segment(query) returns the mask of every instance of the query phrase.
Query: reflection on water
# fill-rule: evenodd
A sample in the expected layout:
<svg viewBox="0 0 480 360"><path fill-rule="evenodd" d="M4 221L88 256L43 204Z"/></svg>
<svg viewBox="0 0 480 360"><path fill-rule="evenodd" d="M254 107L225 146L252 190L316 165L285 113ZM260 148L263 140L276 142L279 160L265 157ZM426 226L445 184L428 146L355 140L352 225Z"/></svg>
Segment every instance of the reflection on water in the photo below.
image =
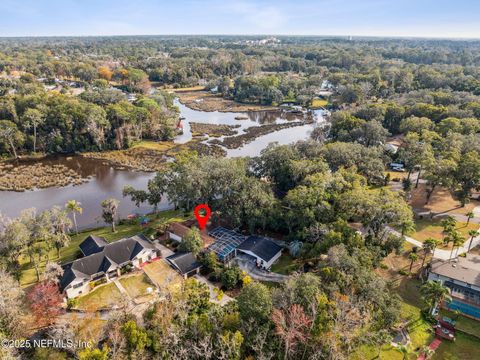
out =
<svg viewBox="0 0 480 360"><path fill-rule="evenodd" d="M122 196L123 186L130 185L139 189L146 189L148 180L154 177L154 173L141 172L124 169L116 169L104 161L85 158L78 156L54 156L40 161L46 164L61 164L75 170L84 177L91 177L91 181L77 186L70 186L59 188L51 188L22 192L4 191L0 192L0 213L10 217L17 217L23 209L34 207L41 211L50 208L55 205L63 206L69 200L75 199L82 204L83 213L77 216L79 227L84 228L102 224L100 201L112 197L120 200L119 215L122 219L132 212L145 213L152 209L147 205L137 209L133 203ZM284 123L288 121L302 120L310 116L314 123L285 129L259 137L250 143L238 149L227 150L228 157L244 156L256 156L271 142L286 144L307 138L315 125L324 121L321 111L310 112L306 115L288 113L284 111L265 111L244 113L204 112L190 109L178 102L181 112L181 116L185 117L184 124L184 134L176 139L177 142L187 142L191 137L189 121L213 124L241 125L239 132L249 127L275 123ZM164 198L159 206L160 211L173 207ZM234 120L238 115L247 115L249 120Z"/></svg>

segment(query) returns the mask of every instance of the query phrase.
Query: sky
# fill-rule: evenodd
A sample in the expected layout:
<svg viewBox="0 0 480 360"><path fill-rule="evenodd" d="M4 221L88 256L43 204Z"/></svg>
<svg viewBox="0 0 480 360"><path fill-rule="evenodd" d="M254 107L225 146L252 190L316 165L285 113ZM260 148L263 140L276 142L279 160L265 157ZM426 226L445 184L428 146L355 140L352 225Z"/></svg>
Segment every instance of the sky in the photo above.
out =
<svg viewBox="0 0 480 360"><path fill-rule="evenodd" d="M480 38L480 0L288 0L91 0L0 0L0 36L72 36L127 35L204 34L228 34L329 35L424 37L457 38Z"/></svg>

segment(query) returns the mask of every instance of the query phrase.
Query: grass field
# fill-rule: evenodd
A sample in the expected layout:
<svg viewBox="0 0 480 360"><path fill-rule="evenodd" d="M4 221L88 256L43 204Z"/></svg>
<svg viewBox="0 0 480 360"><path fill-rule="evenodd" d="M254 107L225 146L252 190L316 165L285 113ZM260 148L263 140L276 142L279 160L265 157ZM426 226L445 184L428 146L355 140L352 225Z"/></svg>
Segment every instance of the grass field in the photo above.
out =
<svg viewBox="0 0 480 360"><path fill-rule="evenodd" d="M328 105L328 101L323 99L312 99L310 108L317 108L326 107Z"/></svg>
<svg viewBox="0 0 480 360"><path fill-rule="evenodd" d="M168 265L164 260L158 260L143 267L144 271L148 276L156 285L162 289L167 287L169 290L173 290L181 285L183 279L179 274Z"/></svg>
<svg viewBox="0 0 480 360"><path fill-rule="evenodd" d="M71 261L79 257L81 255L78 245L89 235L95 235L104 237L107 241L111 242L126 237L132 236L139 233L143 233L149 235L153 232L155 227L166 221L179 221L184 219L181 211L171 211L160 212L158 218L150 217L152 220L147 228L143 227L137 222L130 224L117 225L115 234L112 232L110 227L103 227L82 231L77 235L72 235L70 244L66 247L60 250L60 256L58 259L56 250L49 250L49 260L56 262L63 263ZM27 286L36 283L37 279L34 269L27 256L20 257L21 271L21 275L20 282L22 286ZM39 269L41 274L47 261L43 261Z"/></svg>
<svg viewBox="0 0 480 360"><path fill-rule="evenodd" d="M147 288L154 288L154 285L150 281L148 277L143 273L142 274L134 275L122 278L119 279L120 284L124 287L130 297L134 298L142 296L147 295Z"/></svg>
<svg viewBox="0 0 480 360"><path fill-rule="evenodd" d="M413 238L420 241L424 241L430 237L440 240L444 239L442 233L443 229L441 225L441 220L432 220L423 218L425 219L415 219L416 231L409 235ZM480 226L479 224L472 223L468 224L460 222L457 222L456 228L468 241L469 237L468 232L471 230L478 230Z"/></svg>
<svg viewBox="0 0 480 360"><path fill-rule="evenodd" d="M439 347L436 351L432 358L434 360L471 360L480 359L480 340L472 336L467 335L457 331L455 342L444 341Z"/></svg>
<svg viewBox="0 0 480 360"><path fill-rule="evenodd" d="M77 308L92 311L94 310L108 307L118 303L122 296L115 284L112 282L105 285L101 285L89 293L83 296L78 298L78 303Z"/></svg>

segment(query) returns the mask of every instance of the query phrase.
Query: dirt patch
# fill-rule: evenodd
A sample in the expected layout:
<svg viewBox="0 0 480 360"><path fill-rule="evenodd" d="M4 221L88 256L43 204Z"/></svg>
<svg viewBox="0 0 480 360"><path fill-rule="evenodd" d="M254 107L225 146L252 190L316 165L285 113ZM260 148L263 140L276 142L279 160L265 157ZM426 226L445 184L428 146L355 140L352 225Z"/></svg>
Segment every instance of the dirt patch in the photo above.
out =
<svg viewBox="0 0 480 360"><path fill-rule="evenodd" d="M450 215L453 214L464 215L473 210L476 206L480 206L480 201L474 200L462 207L459 201L453 198L450 189L442 188L435 189L431 196L429 203L425 205L426 199L426 184L420 183L418 188L413 188L411 192L411 198L410 205L418 211L433 212L437 214L445 213Z"/></svg>
<svg viewBox="0 0 480 360"><path fill-rule="evenodd" d="M219 95L214 94L202 91L191 91L189 92L177 92L180 102L190 108L195 110L213 112L213 111L226 112L240 112L255 111L276 110L279 108L272 106L266 106L254 104L244 104L229 100L223 98Z"/></svg>
<svg viewBox="0 0 480 360"><path fill-rule="evenodd" d="M70 185L78 185L89 180L84 178L74 170L60 164L51 165L40 163L32 163L20 165L16 165L4 162L0 162L0 191L23 191L37 188L60 187Z"/></svg>
<svg viewBox="0 0 480 360"><path fill-rule="evenodd" d="M259 126L255 126L244 129L245 133L237 136L228 137L221 140L215 139L209 141L209 144L218 145L224 146L229 149L235 149L240 147L252 141L261 136L284 129L293 127L297 126L301 126L307 124L304 122L290 122L292 123L276 124L271 124Z"/></svg>
<svg viewBox="0 0 480 360"><path fill-rule="evenodd" d="M236 135L237 131L233 130L240 127L240 125L228 125L208 124L202 123L190 122L191 129L192 133L192 136L208 135L208 136L212 137L229 136Z"/></svg>
<svg viewBox="0 0 480 360"><path fill-rule="evenodd" d="M408 257L412 250L413 246L409 243L405 242L404 247L404 251L400 254L392 253L385 258L382 262L382 266L375 270L379 275L385 279L390 280L400 280L406 276L399 273L402 270L408 273L411 261ZM420 271L420 267L423 259L424 253L422 249L418 249L417 254L419 258L412 266L412 273L416 274ZM430 260L431 256L428 255L425 262L426 264Z"/></svg>

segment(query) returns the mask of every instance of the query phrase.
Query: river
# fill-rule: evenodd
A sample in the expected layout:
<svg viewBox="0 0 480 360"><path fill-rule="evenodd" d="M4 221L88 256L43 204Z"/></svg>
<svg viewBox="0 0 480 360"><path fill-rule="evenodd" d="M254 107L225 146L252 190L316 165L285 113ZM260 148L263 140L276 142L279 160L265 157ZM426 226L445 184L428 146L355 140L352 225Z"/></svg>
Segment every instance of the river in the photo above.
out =
<svg viewBox="0 0 480 360"><path fill-rule="evenodd" d="M89 181L80 185L61 187L55 187L22 192L6 191L0 191L0 213L10 218L18 216L23 209L34 207L39 211L48 209L55 205L63 206L68 200L74 199L80 202L84 212L76 217L80 229L102 225L100 201L112 197L120 200L119 211L119 217L123 218L132 212L143 213L151 211L149 206L136 207L130 200L122 197L122 190L124 186L131 185L136 188L145 189L149 179L153 178L154 173L145 172L116 168L104 161L76 156L67 157L63 156L55 156L41 161L53 164L61 164L73 169L85 177L90 177ZM257 156L271 142L286 144L307 138L315 125L324 121L323 115L321 111L310 112L304 115L288 113L284 111L267 111L240 113L224 112L204 112L191 109L181 104L177 101L184 124L184 133L176 138L174 142L183 143L189 141L191 137L189 121L212 124L241 125L237 130L241 134L247 127L302 120L304 116L312 116L315 121L311 124L298 126L277 131L260 137L238 149L227 149L227 157L250 156ZM165 198L159 206L160 210L170 209L171 206ZM246 115L248 120L234 120L239 115Z"/></svg>

